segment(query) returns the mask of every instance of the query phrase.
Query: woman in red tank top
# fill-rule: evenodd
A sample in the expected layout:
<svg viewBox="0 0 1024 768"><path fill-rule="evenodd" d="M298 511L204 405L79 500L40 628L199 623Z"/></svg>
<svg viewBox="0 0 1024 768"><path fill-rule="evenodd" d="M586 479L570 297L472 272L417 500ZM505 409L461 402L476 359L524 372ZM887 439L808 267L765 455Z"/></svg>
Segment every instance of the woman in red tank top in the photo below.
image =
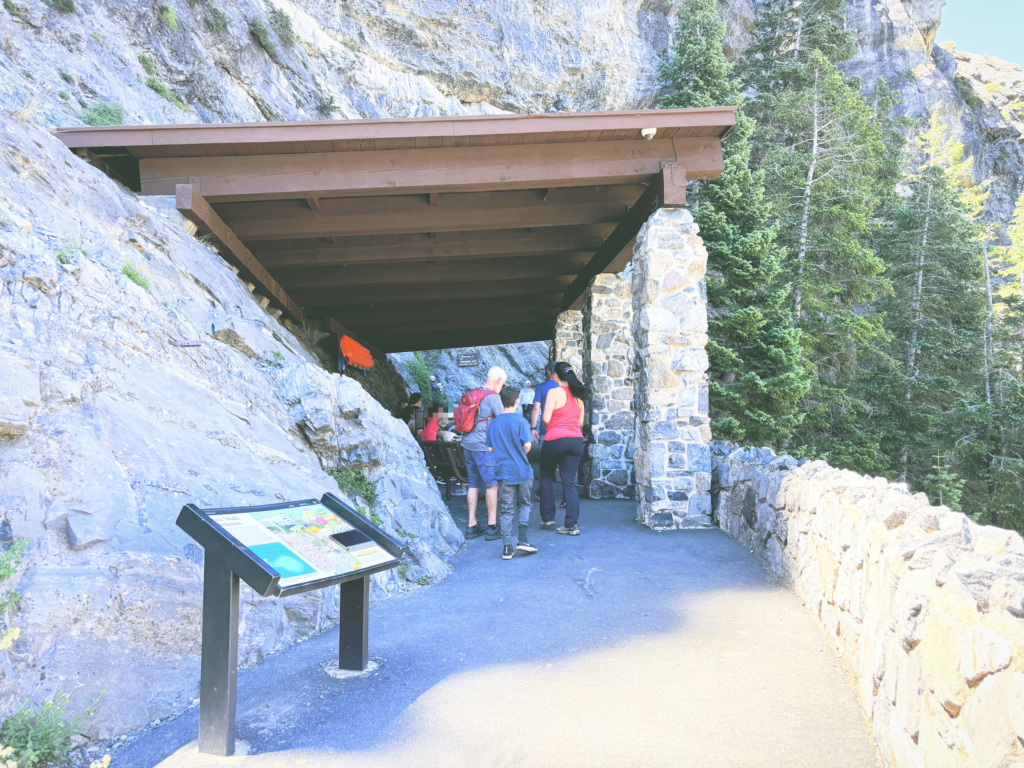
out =
<svg viewBox="0 0 1024 768"><path fill-rule="evenodd" d="M547 429L541 450L540 465L541 506L541 527L546 528L555 527L554 517L556 511L553 486L556 468L560 473L566 512L564 524L555 532L568 535L579 535L579 507L577 473L583 450L582 426L585 412L584 400L586 389L566 362L558 362L554 370L558 387L550 390L546 395L542 417Z"/></svg>

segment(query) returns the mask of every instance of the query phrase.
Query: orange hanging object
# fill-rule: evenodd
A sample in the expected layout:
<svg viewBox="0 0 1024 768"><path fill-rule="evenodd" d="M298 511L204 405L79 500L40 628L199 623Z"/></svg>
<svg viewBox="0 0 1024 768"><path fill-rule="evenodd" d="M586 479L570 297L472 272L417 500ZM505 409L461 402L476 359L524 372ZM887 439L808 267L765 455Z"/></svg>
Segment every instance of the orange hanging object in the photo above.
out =
<svg viewBox="0 0 1024 768"><path fill-rule="evenodd" d="M364 370L368 370L372 368L374 364L372 355L367 348L357 342L348 336L340 336L340 353L342 358L345 363Z"/></svg>

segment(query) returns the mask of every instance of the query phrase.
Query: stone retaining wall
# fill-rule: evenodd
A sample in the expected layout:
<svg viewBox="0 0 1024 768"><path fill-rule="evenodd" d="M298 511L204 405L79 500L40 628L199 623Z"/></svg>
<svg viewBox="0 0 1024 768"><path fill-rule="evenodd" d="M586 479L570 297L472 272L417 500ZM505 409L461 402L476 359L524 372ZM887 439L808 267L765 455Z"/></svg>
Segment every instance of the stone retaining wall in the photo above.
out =
<svg viewBox="0 0 1024 768"><path fill-rule="evenodd" d="M712 444L713 462L712 494L714 519L720 527L751 550L769 570L790 586L818 619L828 639L856 681L861 702L870 720L884 763L901 768L963 766L995 768L1024 767L1024 541L1014 532L975 524L962 514L931 505L923 494L911 494L904 485L832 468L823 462L803 463L765 449L736 449L726 444Z"/></svg>

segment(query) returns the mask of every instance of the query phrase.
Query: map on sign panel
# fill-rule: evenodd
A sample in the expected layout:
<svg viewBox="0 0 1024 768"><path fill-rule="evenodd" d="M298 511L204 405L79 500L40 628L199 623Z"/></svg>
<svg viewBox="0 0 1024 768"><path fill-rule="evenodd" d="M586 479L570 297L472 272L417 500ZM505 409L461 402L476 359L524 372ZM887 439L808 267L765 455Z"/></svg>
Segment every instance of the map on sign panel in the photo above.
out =
<svg viewBox="0 0 1024 768"><path fill-rule="evenodd" d="M283 588L336 576L390 562L396 559L368 536L350 525L320 503L293 507L249 512L234 512L216 515L213 520L281 575L279 586Z"/></svg>

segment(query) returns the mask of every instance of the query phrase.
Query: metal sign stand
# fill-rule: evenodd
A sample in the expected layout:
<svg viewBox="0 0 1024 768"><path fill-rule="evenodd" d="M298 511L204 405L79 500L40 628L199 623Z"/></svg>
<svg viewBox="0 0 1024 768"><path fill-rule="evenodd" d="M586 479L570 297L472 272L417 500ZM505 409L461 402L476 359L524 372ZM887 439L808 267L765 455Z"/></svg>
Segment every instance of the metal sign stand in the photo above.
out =
<svg viewBox="0 0 1024 768"><path fill-rule="evenodd" d="M192 505L184 506L176 523L205 547L204 570L199 732L198 747L200 753L229 757L234 753L235 743L238 631L240 577L262 596L284 596L339 584L339 669L362 671L368 666L368 620L370 575L397 566L404 551L404 545L372 524L332 494L326 494L319 502L370 537L396 559L390 563L371 567L355 573L281 589L278 585L281 576L213 523L215 515L229 510L201 510ZM287 508L285 504L242 508L238 511L249 512L270 508ZM318 503L314 499L303 503Z"/></svg>

